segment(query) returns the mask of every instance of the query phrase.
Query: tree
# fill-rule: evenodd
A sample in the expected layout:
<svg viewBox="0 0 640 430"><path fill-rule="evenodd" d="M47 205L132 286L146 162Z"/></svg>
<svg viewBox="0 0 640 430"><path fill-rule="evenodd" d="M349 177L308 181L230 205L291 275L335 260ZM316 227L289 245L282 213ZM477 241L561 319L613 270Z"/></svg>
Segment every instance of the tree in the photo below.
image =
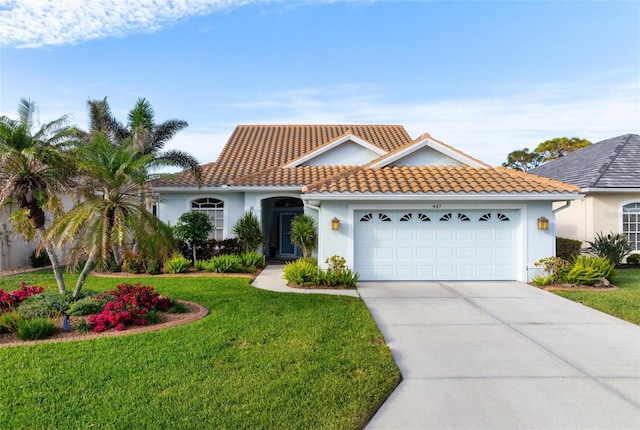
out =
<svg viewBox="0 0 640 430"><path fill-rule="evenodd" d="M542 160L542 156L535 152L529 152L529 148L525 148L521 150L514 151L508 154L507 161L501 166L511 168L517 170L526 172L536 167L541 164Z"/></svg>
<svg viewBox="0 0 640 430"><path fill-rule="evenodd" d="M174 228L174 233L177 239L190 244L192 248L193 263L197 262L196 246L203 243L208 239L209 235L213 228L209 216L202 212L191 211L182 214Z"/></svg>
<svg viewBox="0 0 640 430"><path fill-rule="evenodd" d="M317 246L318 236L315 220L310 215L302 214L297 216L292 220L290 234L291 241L296 245L301 248L304 257L310 257Z"/></svg>
<svg viewBox="0 0 640 430"><path fill-rule="evenodd" d="M117 257L119 253L135 246L142 258L165 256L176 247L172 229L140 205L138 199L138 191L149 179L147 168L151 155L142 156L135 150L131 141L122 140L119 145L114 145L109 137L98 132L88 143L76 146L74 153L77 162L77 174L80 179L77 185L77 191L84 197L83 201L68 212L55 219L43 238L47 243L66 244L74 244L69 255L74 263L87 259L80 274L72 296L77 298L86 279L94 264L104 267L110 257Z"/></svg>
<svg viewBox="0 0 640 430"><path fill-rule="evenodd" d="M564 137L557 137L559 138L550 139L539 144L535 151L537 153L541 155L544 162L560 158L570 153L582 148L591 145L591 141L575 137L570 138Z"/></svg>
<svg viewBox="0 0 640 430"><path fill-rule="evenodd" d="M128 122L125 126L113 116L106 98L99 100L89 100L88 104L89 108L90 122L89 131L81 133L86 142L96 134L104 134L116 144L127 141L132 141L135 149L140 156L152 155L148 159L148 169L163 167L178 167L191 172L199 185L202 184L202 175L200 166L196 158L184 151L176 150L164 151L164 146L180 131L189 126L186 121L174 119L168 120L159 124L155 124L155 113L150 103L144 98L139 98L128 116Z"/></svg>
<svg viewBox="0 0 640 430"><path fill-rule="evenodd" d="M591 141L575 137L570 138L562 137L551 139L539 144L533 152L530 152L528 148L514 151L508 154L507 161L501 166L527 172L545 162L559 158L584 147L591 145Z"/></svg>
<svg viewBox="0 0 640 430"><path fill-rule="evenodd" d="M233 228L233 232L243 244L247 251L255 251L264 241L264 234L257 218L252 212L247 212L237 221Z"/></svg>
<svg viewBox="0 0 640 430"><path fill-rule="evenodd" d="M4 116L0 118L0 175L2 182L0 189L0 204L17 203L18 209L10 215L14 229L18 231L28 240L41 238L46 224L46 212L51 213L54 217L60 215L63 211L60 194L70 186L73 170L73 163L65 150L73 143L74 131L69 125L68 117L64 116L44 124L39 124L37 104L33 101L22 98L19 103L17 120ZM49 244L43 247L50 259L60 293L65 293L66 289L57 256L53 247Z"/></svg>

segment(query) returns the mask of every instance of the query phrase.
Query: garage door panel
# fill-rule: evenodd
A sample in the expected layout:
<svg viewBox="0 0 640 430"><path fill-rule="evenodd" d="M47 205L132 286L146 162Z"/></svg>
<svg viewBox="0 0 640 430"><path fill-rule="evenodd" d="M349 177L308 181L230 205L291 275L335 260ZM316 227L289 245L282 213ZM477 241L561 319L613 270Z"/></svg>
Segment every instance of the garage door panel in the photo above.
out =
<svg viewBox="0 0 640 430"><path fill-rule="evenodd" d="M399 260L414 259L414 248L397 248L397 257Z"/></svg>
<svg viewBox="0 0 640 430"><path fill-rule="evenodd" d="M473 259L474 257L474 249L471 247L467 247L463 248L456 248L456 258L461 259Z"/></svg>
<svg viewBox="0 0 640 430"><path fill-rule="evenodd" d="M454 230L450 229L443 229L441 230L436 230L435 233L435 239L436 241L453 240L454 238Z"/></svg>
<svg viewBox="0 0 640 430"><path fill-rule="evenodd" d="M417 229L416 232L416 239L421 242L433 242L435 239L435 231L431 230L429 225L424 225L428 223L422 223L413 226Z"/></svg>
<svg viewBox="0 0 640 430"><path fill-rule="evenodd" d="M499 211L479 210L450 211L406 210L387 210L383 211L356 212L354 253L355 257L355 270L359 272L362 280L388 279L451 280L461 279L496 280L512 280L516 278L516 230L519 212L503 210ZM360 221L368 213L373 213L365 222Z"/></svg>

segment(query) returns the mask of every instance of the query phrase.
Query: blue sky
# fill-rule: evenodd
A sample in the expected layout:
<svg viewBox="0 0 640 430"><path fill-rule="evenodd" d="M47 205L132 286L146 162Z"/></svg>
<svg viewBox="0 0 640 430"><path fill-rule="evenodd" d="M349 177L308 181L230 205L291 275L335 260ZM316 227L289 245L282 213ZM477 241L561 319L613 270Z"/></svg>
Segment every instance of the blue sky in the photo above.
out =
<svg viewBox="0 0 640 430"><path fill-rule="evenodd" d="M0 0L0 114L13 116L21 96L38 101L43 122L70 113L75 123L83 127L87 124L86 100L107 96L114 114L123 121L138 97L146 97L155 108L157 121L173 118L184 119L191 125L170 144L190 152L202 162L214 161L236 124L295 123L345 123L402 124L414 138L425 132L490 164L499 165L512 150L534 146L549 138L574 135L596 141L627 133L640 133L640 2L526 2L516 1L430 2L372 1L94 0L90 1Z"/></svg>

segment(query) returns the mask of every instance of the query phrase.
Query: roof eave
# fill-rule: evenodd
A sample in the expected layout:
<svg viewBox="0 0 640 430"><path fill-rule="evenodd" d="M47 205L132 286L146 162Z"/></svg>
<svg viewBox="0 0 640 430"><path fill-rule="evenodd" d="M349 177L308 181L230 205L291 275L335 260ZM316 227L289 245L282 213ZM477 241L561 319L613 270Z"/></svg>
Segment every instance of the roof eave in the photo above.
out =
<svg viewBox="0 0 640 430"><path fill-rule="evenodd" d="M640 187L633 188L633 187L620 188L612 187L606 188L590 187L581 188L581 193L640 193Z"/></svg>
<svg viewBox="0 0 640 430"><path fill-rule="evenodd" d="M341 193L335 192L331 193L327 192L325 193L312 192L303 194L305 199L328 200L421 200L428 199L431 201L437 200L446 201L472 201L490 198L491 200L508 201L520 201L524 200L535 201L555 201L580 200L584 198L584 194L574 193L470 193Z"/></svg>

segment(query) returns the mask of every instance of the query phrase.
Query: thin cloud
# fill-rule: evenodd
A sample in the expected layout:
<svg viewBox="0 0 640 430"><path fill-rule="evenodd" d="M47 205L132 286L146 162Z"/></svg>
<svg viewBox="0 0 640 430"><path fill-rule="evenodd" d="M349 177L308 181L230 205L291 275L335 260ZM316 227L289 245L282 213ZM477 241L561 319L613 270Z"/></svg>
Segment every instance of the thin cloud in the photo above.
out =
<svg viewBox="0 0 640 430"><path fill-rule="evenodd" d="M169 24L189 17L205 15L243 6L249 3L268 2L273 0L87 0L0 0L0 42L1 46L36 47L74 44L83 41L108 37L118 37L133 33L153 32Z"/></svg>

